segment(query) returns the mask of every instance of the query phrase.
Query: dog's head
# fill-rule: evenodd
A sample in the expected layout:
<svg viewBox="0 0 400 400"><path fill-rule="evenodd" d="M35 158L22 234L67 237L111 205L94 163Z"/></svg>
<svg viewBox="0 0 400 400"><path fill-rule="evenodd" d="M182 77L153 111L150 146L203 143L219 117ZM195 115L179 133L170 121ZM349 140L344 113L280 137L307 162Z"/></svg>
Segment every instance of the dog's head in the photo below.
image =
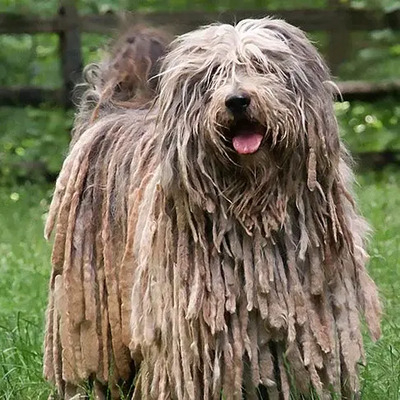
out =
<svg viewBox="0 0 400 400"><path fill-rule="evenodd" d="M282 169L282 163L294 161L299 169L307 165L310 153L314 153L310 164L325 168L338 153L339 145L337 126L333 111L332 88L327 67L315 49L300 30L283 21L266 18L259 20L244 20L235 25L212 25L184 35L176 39L165 59L161 74L159 98L159 121L162 125L164 149L169 156L174 156L181 169L187 168L192 161L207 169L207 164L218 162L227 168L243 170L265 167L267 159Z"/></svg>

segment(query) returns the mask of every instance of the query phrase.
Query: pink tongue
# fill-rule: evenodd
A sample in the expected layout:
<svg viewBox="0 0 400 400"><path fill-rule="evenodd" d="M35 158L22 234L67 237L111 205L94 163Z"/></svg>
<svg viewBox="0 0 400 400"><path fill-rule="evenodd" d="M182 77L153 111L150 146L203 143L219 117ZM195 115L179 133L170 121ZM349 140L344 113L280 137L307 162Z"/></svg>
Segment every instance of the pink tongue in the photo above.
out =
<svg viewBox="0 0 400 400"><path fill-rule="evenodd" d="M244 133L234 136L232 140L234 149L240 154L251 154L256 152L260 146L261 142L264 136L258 133L254 133L248 134L249 133Z"/></svg>

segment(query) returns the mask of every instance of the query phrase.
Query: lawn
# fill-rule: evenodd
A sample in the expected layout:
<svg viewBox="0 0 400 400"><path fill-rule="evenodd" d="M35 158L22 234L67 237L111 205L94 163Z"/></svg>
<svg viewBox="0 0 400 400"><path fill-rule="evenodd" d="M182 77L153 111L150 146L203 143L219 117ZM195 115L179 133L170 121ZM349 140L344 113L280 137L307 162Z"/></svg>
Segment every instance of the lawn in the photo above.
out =
<svg viewBox="0 0 400 400"><path fill-rule="evenodd" d="M0 190L0 369L0 399L46 399L51 388L41 377L42 346L44 315L47 293L47 284L50 268L49 264L50 246L43 238L43 226L52 188L34 185ZM367 355L369 362L367 367L363 368L363 400L396 400L400 398L400 270L398 266L400 258L400 171L387 170L379 173L366 173L358 177L359 185L357 189L362 211L374 228L374 234L370 246L371 261L369 268L380 289L385 308L383 323L383 338L377 343L372 343L366 338Z"/></svg>

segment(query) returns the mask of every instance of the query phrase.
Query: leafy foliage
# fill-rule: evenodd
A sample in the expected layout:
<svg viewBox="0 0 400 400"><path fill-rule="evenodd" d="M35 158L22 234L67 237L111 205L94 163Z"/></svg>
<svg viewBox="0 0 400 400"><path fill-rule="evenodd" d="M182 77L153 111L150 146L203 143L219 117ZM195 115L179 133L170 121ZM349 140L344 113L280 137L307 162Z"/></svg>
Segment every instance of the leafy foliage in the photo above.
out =
<svg viewBox="0 0 400 400"><path fill-rule="evenodd" d="M17 109L2 107L0 111L0 119L2 123L2 133L0 137L0 184L11 184L21 179L38 180L43 179L43 172L55 174L59 171L62 161L65 156L69 140L69 133L72 122L72 112L67 112L60 110L37 109L28 107L24 109Z"/></svg>
<svg viewBox="0 0 400 400"><path fill-rule="evenodd" d="M164 9L172 11L180 10L197 9L205 10L209 11L213 10L236 9L247 9L266 8L270 9L295 8L308 8L323 7L327 5L327 0L291 0L283 2L279 0L223 0L213 1L207 0L203 1L199 0L194 1L186 0L114 0L78 0L76 2L79 8L82 13L102 13L110 11L127 10L156 10ZM51 16L56 12L59 4L59 0L3 0L0 6L0 12L26 13L37 14L44 16Z"/></svg>
<svg viewBox="0 0 400 400"><path fill-rule="evenodd" d="M400 136L398 128L400 120L400 104L390 99L378 103L346 102L336 103L336 109L342 135L344 140L353 152L382 151L388 149L400 149Z"/></svg>
<svg viewBox="0 0 400 400"><path fill-rule="evenodd" d="M39 34L35 35L0 35L0 85L3 86L15 85L19 86L30 85L52 88L57 88L62 86L60 62L58 51L58 37L54 34ZM85 65L101 59L102 52L111 38L104 35L94 34L82 34L82 54Z"/></svg>
<svg viewBox="0 0 400 400"><path fill-rule="evenodd" d="M343 80L350 80L354 79L375 81L378 80L397 79L400 65L400 32L396 32L388 29L383 30L366 32L358 32L352 34L352 49L350 57L346 62L342 64L338 72L339 78Z"/></svg>
<svg viewBox="0 0 400 400"><path fill-rule="evenodd" d="M61 84L59 61L57 57L57 39L56 35L47 35L40 34L36 35L0 35L0 85L34 85L52 87L59 87Z"/></svg>

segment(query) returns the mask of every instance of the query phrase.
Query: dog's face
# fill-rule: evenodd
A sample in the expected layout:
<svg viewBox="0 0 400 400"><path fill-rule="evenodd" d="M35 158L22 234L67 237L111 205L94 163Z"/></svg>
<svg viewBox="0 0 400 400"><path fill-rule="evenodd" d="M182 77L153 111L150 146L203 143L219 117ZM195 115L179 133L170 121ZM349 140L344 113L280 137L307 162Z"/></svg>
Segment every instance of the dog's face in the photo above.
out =
<svg viewBox="0 0 400 400"><path fill-rule="evenodd" d="M295 152L305 163L311 147L317 155L317 159L330 158L330 153L338 151L339 143L327 68L315 49L300 30L282 21L265 18L260 20L243 20L235 26L227 25L212 25L179 37L166 57L161 75L159 103L160 118L165 134L164 147L179 148L186 159L198 159L214 155L226 165L242 167L264 162L266 158L287 159Z"/></svg>

